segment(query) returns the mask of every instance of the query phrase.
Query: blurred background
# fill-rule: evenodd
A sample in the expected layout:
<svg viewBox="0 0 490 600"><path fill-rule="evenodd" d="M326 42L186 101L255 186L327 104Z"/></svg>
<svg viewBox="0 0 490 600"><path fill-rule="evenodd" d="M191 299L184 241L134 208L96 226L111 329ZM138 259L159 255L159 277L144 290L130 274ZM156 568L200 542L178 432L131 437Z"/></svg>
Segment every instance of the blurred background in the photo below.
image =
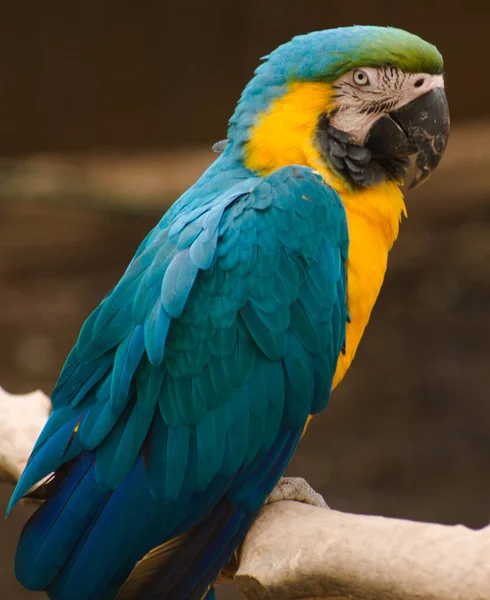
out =
<svg viewBox="0 0 490 600"><path fill-rule="evenodd" d="M449 149L440 169L424 187L408 197L409 219L404 222L383 290L354 365L325 413L314 421L289 470L308 479L334 509L480 527L490 520L490 112L488 67L490 5L474 1L412 0L409 5L382 0L339 2L276 0L225 1L87 0L81 3L27 1L2 3L0 35L0 385L15 394L40 388L49 393L84 319L119 278L141 239L183 189L187 188L215 157L209 146L226 135L226 125L241 91L262 56L295 34L352 23L393 25L407 29L435 43L445 56L448 92L454 126ZM3 599L14 600L42 597L22 591L12 576L13 554L19 531L30 510L21 506L7 522L0 521L0 574ZM0 486L0 511L6 506L11 488ZM234 590L224 589L220 598L231 600Z"/></svg>

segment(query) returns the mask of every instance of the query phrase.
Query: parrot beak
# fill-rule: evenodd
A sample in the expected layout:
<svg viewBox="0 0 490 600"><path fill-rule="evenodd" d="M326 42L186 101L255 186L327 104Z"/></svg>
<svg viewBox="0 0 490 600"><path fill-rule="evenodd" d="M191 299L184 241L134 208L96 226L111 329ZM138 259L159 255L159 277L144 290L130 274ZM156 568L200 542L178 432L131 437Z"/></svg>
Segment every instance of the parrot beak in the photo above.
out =
<svg viewBox="0 0 490 600"><path fill-rule="evenodd" d="M366 146L372 153L374 159L378 156L394 156L398 158L404 158L416 153L416 173L408 189L413 189L425 181L436 168L442 159L448 141L450 120L448 105L444 89L437 87L395 111L379 119L372 128L367 139Z"/></svg>

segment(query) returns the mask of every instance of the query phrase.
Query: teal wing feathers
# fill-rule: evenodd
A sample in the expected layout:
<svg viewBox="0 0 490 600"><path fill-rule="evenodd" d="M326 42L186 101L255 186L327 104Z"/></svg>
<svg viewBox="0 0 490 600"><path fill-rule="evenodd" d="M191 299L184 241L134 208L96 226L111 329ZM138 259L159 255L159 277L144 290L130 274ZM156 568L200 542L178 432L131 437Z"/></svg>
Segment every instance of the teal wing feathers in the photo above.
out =
<svg viewBox="0 0 490 600"><path fill-rule="evenodd" d="M65 531L58 555L42 561L34 541L19 546L17 572L30 588L46 588L58 573L52 598L74 597L66 591L76 579L77 561L73 558L83 555L83 548L115 501L116 491L137 472L156 520L158 506L174 507L168 511L177 526L146 530L135 522L142 533L130 554L125 550L118 564L107 566L102 558L95 567L90 595L106 588L126 563L129 568L152 547L200 522L225 495L234 503L249 501L257 509L281 473L269 481L254 465L267 463L267 456L284 456L284 468L299 438L284 432L301 431L309 414L325 408L339 354L345 341L347 226L340 198L310 168L285 167L264 178L251 177L238 182L224 193L210 193L200 202L178 202L147 237L115 289L103 301L83 325L78 341L68 358L52 397L54 411L42 433L11 501L12 506L36 481L88 452L92 458L84 459L84 478L99 490L97 505L71 537ZM114 563L118 562L117 543L112 540L107 523L99 526L105 551L111 551ZM272 450L282 435L292 447L286 451ZM51 536L52 550L56 528L50 527L42 535ZM45 567L51 559L58 566Z"/></svg>

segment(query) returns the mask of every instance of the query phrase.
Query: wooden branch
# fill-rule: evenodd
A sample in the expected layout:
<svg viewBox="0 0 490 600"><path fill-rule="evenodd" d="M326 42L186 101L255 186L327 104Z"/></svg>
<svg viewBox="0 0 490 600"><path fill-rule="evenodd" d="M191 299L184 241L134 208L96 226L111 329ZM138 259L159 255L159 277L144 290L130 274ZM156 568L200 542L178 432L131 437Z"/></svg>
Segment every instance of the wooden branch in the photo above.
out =
<svg viewBox="0 0 490 600"><path fill-rule="evenodd" d="M264 506L238 552L238 567L229 566L223 574L225 579L234 576L234 582L246 600L490 600L490 526L478 531L459 526L447 526L361 515L355 515L317 508L297 502L283 501ZM23 396L10 395L0 388L0 480L13 482L17 480L50 410L50 400L40 391Z"/></svg>
<svg viewBox="0 0 490 600"><path fill-rule="evenodd" d="M70 206L91 206L119 210L155 212L159 215L186 189L193 183L217 156L209 145L201 148L190 148L180 151L164 151L148 153L107 153L78 155L35 155L25 158L0 158L1 181L0 200L31 201L44 201L65 203ZM447 215L448 210L468 210L469 205L486 204L490 189L490 120L479 120L472 123L457 123L452 125L449 145L443 160L436 173L422 186L410 194L410 205L417 207L417 214ZM434 202L435 196L444 198L444 202Z"/></svg>
<svg viewBox="0 0 490 600"><path fill-rule="evenodd" d="M462 526L446 526L369 516L346 514L331 510L325 510L294 502L280 502L263 508L242 545L235 581L242 594L249 600L288 600L328 598L358 600L488 600L490 596L490 526L478 532Z"/></svg>
<svg viewBox="0 0 490 600"><path fill-rule="evenodd" d="M19 478L26 464L35 442L51 411L51 403L49 398L40 390L24 395L11 395L0 387L0 481L5 481L15 484Z"/></svg>

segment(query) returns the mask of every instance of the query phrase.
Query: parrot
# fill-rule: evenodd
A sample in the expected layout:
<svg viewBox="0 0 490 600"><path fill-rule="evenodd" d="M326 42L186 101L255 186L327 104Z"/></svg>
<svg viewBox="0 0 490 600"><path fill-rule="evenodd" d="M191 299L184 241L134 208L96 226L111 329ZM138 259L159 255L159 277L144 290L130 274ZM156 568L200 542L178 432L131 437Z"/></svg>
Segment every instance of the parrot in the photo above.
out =
<svg viewBox="0 0 490 600"><path fill-rule="evenodd" d="M323 410L351 364L381 288L391 251L405 210L404 187L411 163L415 163L411 189L423 183L439 164L448 142L450 119L444 81L443 58L434 45L405 30L382 26L354 26L329 29L298 35L265 56L244 89L228 124L226 140L218 144L219 155L201 177L175 201L140 245L121 278L85 321L52 392L52 411L13 494L8 511L26 494L43 500L22 530L15 557L15 575L27 590L43 590L51 600L197 600L214 598L217 577L233 557L262 506L280 481L311 418Z"/></svg>

